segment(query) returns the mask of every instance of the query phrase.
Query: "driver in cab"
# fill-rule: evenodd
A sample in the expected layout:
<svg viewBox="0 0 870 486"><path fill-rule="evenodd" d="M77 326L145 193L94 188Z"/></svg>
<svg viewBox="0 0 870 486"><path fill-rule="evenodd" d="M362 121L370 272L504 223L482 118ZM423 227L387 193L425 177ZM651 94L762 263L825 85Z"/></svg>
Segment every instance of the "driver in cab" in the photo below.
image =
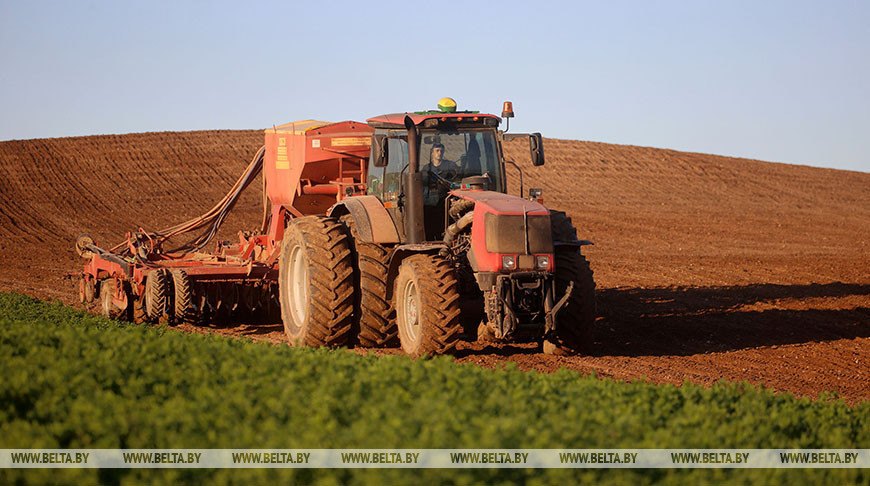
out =
<svg viewBox="0 0 870 486"><path fill-rule="evenodd" d="M445 152L443 144L435 142L430 151L430 157L429 162L421 168L421 172L433 172L448 180L455 178L459 169L458 165L454 162L444 158Z"/></svg>
<svg viewBox="0 0 870 486"><path fill-rule="evenodd" d="M445 158L445 149L443 144L437 142L431 147L429 162L421 167L420 171L424 178L424 201L426 205L431 205L436 204L441 197L445 196L448 189L444 183L445 181L451 181L457 177L459 171L459 167L456 163Z"/></svg>

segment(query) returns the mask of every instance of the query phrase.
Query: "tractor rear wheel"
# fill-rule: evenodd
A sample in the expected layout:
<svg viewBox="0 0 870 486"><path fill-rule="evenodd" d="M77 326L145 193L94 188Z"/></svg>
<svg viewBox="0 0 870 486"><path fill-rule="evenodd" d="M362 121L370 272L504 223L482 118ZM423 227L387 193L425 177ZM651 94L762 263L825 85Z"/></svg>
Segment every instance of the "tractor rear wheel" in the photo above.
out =
<svg viewBox="0 0 870 486"><path fill-rule="evenodd" d="M543 339L543 350L546 354L567 355L588 352L593 341L593 328L596 316L595 289L593 273L587 260L575 249L556 251L554 262L555 266L555 301L561 299L572 281L574 283L571 295L557 318L555 332Z"/></svg>
<svg viewBox="0 0 870 486"><path fill-rule="evenodd" d="M398 344L398 329L396 323L395 310L391 302L386 298L389 261L390 254L387 248L379 244L360 241L352 215L343 215L341 221L348 229L352 237L351 246L355 256L355 285L358 291L354 312L354 322L357 332L358 344L364 347L390 347Z"/></svg>
<svg viewBox="0 0 870 486"><path fill-rule="evenodd" d="M462 331L459 301L458 283L451 265L439 256L421 254L410 256L402 262L395 282L394 299L397 317L399 338L404 351L411 356L420 356L424 354L445 354L455 349L456 342Z"/></svg>
<svg viewBox="0 0 870 486"><path fill-rule="evenodd" d="M146 279L145 288L143 297L143 305L146 321L154 323L159 321L166 313L168 300L172 287L172 282L168 271L164 269L161 269L151 272Z"/></svg>
<svg viewBox="0 0 870 486"><path fill-rule="evenodd" d="M352 255L348 236L343 227L336 219L317 216L309 216L293 220L286 228L279 261L279 287L282 321L291 345L324 346L342 346L349 342L352 324L354 296Z"/></svg>
<svg viewBox="0 0 870 486"><path fill-rule="evenodd" d="M172 278L174 293L173 317L172 324L183 324L181 323L195 325L198 321L198 315L194 300L193 290L190 278L185 270L179 269L172 269L170 272Z"/></svg>

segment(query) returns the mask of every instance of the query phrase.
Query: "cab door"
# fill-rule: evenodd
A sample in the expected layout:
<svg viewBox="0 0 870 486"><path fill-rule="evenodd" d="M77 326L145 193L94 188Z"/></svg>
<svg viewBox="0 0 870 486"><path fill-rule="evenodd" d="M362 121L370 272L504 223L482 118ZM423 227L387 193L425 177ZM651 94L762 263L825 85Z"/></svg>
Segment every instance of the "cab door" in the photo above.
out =
<svg viewBox="0 0 870 486"><path fill-rule="evenodd" d="M402 182L402 175L408 171L408 153L407 132L403 130L385 130L387 137L387 148L386 152L387 164L383 167L375 167L372 162L374 157L370 158L367 183L367 193L378 197L383 203L400 234L401 239L405 240L404 221L402 206L403 191Z"/></svg>

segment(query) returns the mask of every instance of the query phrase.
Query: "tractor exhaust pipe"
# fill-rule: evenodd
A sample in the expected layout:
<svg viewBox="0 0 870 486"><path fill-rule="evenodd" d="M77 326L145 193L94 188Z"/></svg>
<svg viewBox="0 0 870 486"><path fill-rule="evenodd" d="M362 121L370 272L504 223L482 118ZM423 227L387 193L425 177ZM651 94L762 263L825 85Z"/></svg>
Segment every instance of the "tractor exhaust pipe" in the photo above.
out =
<svg viewBox="0 0 870 486"><path fill-rule="evenodd" d="M404 122L408 132L409 166L408 171L405 175L404 187L406 188L405 201L405 229L407 244L419 244L425 242L425 233L423 217L423 188L422 177L419 171L418 135L416 126L410 117L406 115Z"/></svg>

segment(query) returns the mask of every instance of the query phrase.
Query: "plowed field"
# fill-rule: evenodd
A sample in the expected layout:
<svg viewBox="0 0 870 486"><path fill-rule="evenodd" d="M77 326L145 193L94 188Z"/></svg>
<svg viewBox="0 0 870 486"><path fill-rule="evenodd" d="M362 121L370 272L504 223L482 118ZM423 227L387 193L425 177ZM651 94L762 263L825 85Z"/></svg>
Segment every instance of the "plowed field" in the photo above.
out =
<svg viewBox="0 0 870 486"><path fill-rule="evenodd" d="M572 215L580 237L596 242L585 251L592 264L600 295L594 355L564 358L539 354L533 346L486 346L462 342L456 360L495 367L512 360L522 368L551 372L562 366L615 378L679 384L686 380L707 385L717 380L746 381L808 397L830 389L851 403L870 398L870 174L814 168L668 150L565 140L546 140L547 166L531 168L522 144L508 146L508 155L524 167L526 187L543 187L546 205ZM17 290L42 298L76 302L76 282L60 278L81 268L72 246L77 234L87 232L105 247L120 242L125 232L139 228L160 229L203 213L225 194L262 142L262 132L253 130L139 134L0 142L0 290ZM223 228L228 239L240 229L258 229L261 216L259 184L253 184ZM282 327L239 324L210 331L282 342Z"/></svg>

